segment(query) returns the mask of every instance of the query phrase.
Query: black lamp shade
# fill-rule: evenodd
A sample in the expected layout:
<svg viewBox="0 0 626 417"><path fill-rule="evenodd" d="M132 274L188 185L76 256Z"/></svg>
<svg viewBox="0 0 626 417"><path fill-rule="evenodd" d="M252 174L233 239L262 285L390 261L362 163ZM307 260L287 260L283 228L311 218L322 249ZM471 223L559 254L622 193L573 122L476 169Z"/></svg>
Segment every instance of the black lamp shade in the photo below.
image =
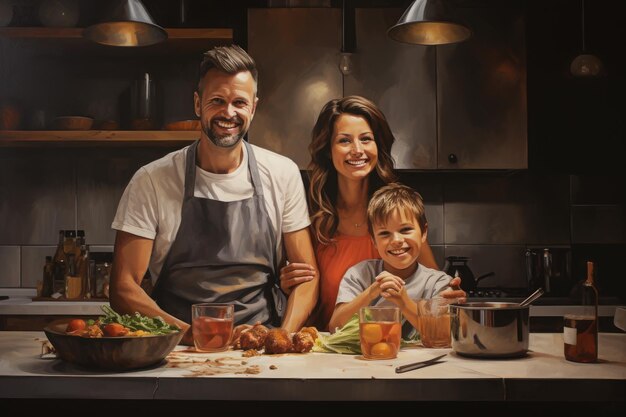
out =
<svg viewBox="0 0 626 417"><path fill-rule="evenodd" d="M154 23L151 17L140 0L113 0L109 10L105 15L103 20L99 23L88 27L83 31L83 37L104 45L131 47L152 45L167 40L167 32L161 27Z"/></svg>
<svg viewBox="0 0 626 417"><path fill-rule="evenodd" d="M405 12L396 24L388 30L388 36L393 39L400 42L412 44L427 45L441 45L461 42L467 40L471 35L471 30L467 27L451 18L448 10L447 12L444 0L415 0Z"/></svg>

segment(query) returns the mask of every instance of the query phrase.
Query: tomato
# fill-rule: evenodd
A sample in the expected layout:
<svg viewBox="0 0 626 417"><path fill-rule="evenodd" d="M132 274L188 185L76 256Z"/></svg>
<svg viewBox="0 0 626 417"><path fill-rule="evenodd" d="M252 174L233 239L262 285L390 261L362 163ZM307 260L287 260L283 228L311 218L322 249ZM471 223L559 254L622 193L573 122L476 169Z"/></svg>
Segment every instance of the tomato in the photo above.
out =
<svg viewBox="0 0 626 417"><path fill-rule="evenodd" d="M104 336L111 337L120 337L125 335L128 333L128 329L127 329L122 325L118 323L111 323L104 326L103 329Z"/></svg>
<svg viewBox="0 0 626 417"><path fill-rule="evenodd" d="M69 322L66 329L66 332L69 333L82 330L86 328L86 323L84 320L80 319L73 319L69 321Z"/></svg>
<svg viewBox="0 0 626 417"><path fill-rule="evenodd" d="M372 346L371 351L371 355L377 357L385 358L394 356L393 350L394 352L394 350L393 346L387 343L382 342L376 344Z"/></svg>
<svg viewBox="0 0 626 417"><path fill-rule="evenodd" d="M371 323L366 324L361 324L361 336L363 340L369 344L374 344L380 342L383 338L383 332L381 327L379 324Z"/></svg>

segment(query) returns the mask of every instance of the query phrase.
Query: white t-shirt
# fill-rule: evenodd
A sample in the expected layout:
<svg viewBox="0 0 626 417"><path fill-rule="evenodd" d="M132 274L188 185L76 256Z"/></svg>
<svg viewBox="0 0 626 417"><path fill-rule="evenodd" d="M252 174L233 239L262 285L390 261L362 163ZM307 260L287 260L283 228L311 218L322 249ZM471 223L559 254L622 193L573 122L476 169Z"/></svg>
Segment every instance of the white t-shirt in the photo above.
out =
<svg viewBox="0 0 626 417"><path fill-rule="evenodd" d="M127 232L138 236L155 240L150 260L149 269L153 282L157 279L170 248L176 236L181 220L181 212L184 189L185 163L189 146L165 156L142 167L136 172L123 193L112 225L113 229ZM307 228L310 224L303 183L297 165L288 158L259 147L252 145L256 159L268 214L277 236L277 247L278 261L282 260L282 234ZM196 174L194 196L223 201L237 201L249 198L253 195L253 189L248 168L248 157L246 147L242 146L244 155L240 166L233 172L226 174L214 174L197 167Z"/></svg>

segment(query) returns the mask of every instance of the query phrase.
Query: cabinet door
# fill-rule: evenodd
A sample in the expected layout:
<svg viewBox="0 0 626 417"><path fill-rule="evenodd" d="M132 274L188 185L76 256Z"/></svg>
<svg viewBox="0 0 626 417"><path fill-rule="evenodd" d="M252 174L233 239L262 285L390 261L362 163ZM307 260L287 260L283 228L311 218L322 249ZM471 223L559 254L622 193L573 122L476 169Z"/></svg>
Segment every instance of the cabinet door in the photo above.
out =
<svg viewBox="0 0 626 417"><path fill-rule="evenodd" d="M328 8L307 9L249 9L248 14L248 50L257 63L259 74L259 102L249 135L250 142L289 157L302 169L306 168L310 160L308 148L311 138L311 131L322 107L328 101L342 96L342 75L339 69L340 49L340 10Z"/></svg>
<svg viewBox="0 0 626 417"><path fill-rule="evenodd" d="M437 161L436 156L436 132L435 49L404 44L393 41L386 34L387 30L396 23L403 11L399 9L356 9L356 27L357 49L353 57L354 68L352 73L344 78L344 95L361 95L371 100L379 106L387 118L396 139L391 152L398 169L435 169Z"/></svg>
<svg viewBox="0 0 626 417"><path fill-rule="evenodd" d="M443 169L527 169L527 118L525 32L523 11L507 2L508 7L494 7L458 8L457 13L471 27L473 34L469 40L463 43L437 47L437 105L439 138L438 143L438 168Z"/></svg>

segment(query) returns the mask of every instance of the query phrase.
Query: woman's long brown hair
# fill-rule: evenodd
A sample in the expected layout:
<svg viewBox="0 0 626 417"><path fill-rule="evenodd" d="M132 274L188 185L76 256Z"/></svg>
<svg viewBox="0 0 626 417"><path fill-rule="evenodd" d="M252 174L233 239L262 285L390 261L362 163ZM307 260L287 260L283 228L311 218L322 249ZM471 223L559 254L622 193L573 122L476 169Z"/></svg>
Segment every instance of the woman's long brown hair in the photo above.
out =
<svg viewBox="0 0 626 417"><path fill-rule="evenodd" d="M378 161L375 169L369 175L369 185L368 196L370 196L380 187L396 180L396 176L393 170L394 162L390 152L395 139L384 114L378 109L376 105L367 99L359 96L348 96L343 98L329 101L321 111L312 132L312 140L309 146L311 158L310 165L309 205L313 230L317 241L322 244L330 244L337 230L339 220L336 207L338 190L337 173L332 161L331 152L332 137L336 120L341 114L347 114L363 117L368 123L373 132L378 151Z"/></svg>

